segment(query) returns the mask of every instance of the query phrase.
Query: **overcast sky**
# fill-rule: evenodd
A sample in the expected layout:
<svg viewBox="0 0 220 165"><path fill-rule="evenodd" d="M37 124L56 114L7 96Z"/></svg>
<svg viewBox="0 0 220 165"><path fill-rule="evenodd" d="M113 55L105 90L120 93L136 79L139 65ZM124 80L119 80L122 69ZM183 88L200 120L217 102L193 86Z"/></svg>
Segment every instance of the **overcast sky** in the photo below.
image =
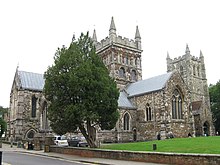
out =
<svg viewBox="0 0 220 165"><path fill-rule="evenodd" d="M43 74L47 67L53 63L53 57L57 48L63 45L68 46L71 41L74 32L78 39L81 32L85 33L89 30L91 37L95 27L98 41L108 36L111 19L113 15L118 35L132 39L134 39L136 27L138 24L142 42L142 52L143 79L162 74L166 72L166 57L168 51L171 58L182 56L185 52L186 44L188 44L192 55L199 57L200 50L202 50L205 60L208 83L215 84L220 78L220 69L219 65L220 49L220 1L218 0L120 0L74 0L0 0L0 74L1 78L0 85L0 105L4 107L9 107L10 95L11 88L17 66L19 65L19 70L34 72Z"/></svg>

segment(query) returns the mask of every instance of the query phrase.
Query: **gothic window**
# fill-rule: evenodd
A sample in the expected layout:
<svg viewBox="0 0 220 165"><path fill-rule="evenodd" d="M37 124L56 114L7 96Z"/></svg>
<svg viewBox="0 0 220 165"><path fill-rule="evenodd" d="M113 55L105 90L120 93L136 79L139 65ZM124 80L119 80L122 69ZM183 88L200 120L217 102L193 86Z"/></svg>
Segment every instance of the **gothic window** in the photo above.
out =
<svg viewBox="0 0 220 165"><path fill-rule="evenodd" d="M137 58L135 58L135 66L137 66Z"/></svg>
<svg viewBox="0 0 220 165"><path fill-rule="evenodd" d="M183 75L183 67L184 66L180 65L180 74Z"/></svg>
<svg viewBox="0 0 220 165"><path fill-rule="evenodd" d="M127 55L126 60L126 64L128 65L129 64L129 60Z"/></svg>
<svg viewBox="0 0 220 165"><path fill-rule="evenodd" d="M181 119L183 118L182 114L182 110L183 102L182 97L180 93L176 88L173 93L172 100L172 118L175 119Z"/></svg>
<svg viewBox="0 0 220 165"><path fill-rule="evenodd" d="M29 139L33 139L34 137L34 131L32 130L28 132L27 135L28 140Z"/></svg>
<svg viewBox="0 0 220 165"><path fill-rule="evenodd" d="M132 70L131 73L131 80L132 80L136 81L137 79L136 71L134 70Z"/></svg>
<svg viewBox="0 0 220 165"><path fill-rule="evenodd" d="M195 76L196 75L195 66L194 64L193 69L193 75Z"/></svg>
<svg viewBox="0 0 220 165"><path fill-rule="evenodd" d="M130 117L128 113L127 112L124 116L124 130L130 130Z"/></svg>
<svg viewBox="0 0 220 165"><path fill-rule="evenodd" d="M149 104L147 104L146 107L146 121L151 121L152 119L152 112L151 108Z"/></svg>
<svg viewBox="0 0 220 165"><path fill-rule="evenodd" d="M119 77L121 78L125 78L125 70L122 66L119 70Z"/></svg>
<svg viewBox="0 0 220 165"><path fill-rule="evenodd" d="M31 105L32 105L31 110L31 117L34 117L32 118L36 117L36 106L37 98L34 96L32 96L32 100Z"/></svg>
<svg viewBox="0 0 220 165"><path fill-rule="evenodd" d="M200 76L200 70L199 66L197 67L198 77Z"/></svg>

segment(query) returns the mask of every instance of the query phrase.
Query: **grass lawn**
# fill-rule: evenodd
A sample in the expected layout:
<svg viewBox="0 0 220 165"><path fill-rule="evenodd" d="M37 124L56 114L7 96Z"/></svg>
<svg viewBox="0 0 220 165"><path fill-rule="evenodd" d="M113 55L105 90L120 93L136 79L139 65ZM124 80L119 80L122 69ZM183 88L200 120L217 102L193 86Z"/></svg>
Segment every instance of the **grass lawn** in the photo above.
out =
<svg viewBox="0 0 220 165"><path fill-rule="evenodd" d="M102 149L119 150L140 151L153 151L153 144L157 144L157 152L163 152L184 153L199 153L216 154L220 154L220 136L210 136L208 137L185 138L178 138L162 140L158 141L138 142L126 143L106 144L102 144L101 147Z"/></svg>

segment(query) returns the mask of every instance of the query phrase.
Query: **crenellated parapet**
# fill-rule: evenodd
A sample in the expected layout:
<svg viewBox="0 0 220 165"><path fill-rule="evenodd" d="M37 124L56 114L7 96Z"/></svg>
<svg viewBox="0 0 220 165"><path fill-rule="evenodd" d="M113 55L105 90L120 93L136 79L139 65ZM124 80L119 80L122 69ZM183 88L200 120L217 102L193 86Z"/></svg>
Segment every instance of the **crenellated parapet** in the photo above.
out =
<svg viewBox="0 0 220 165"><path fill-rule="evenodd" d="M107 37L99 42L96 42L95 45L97 52L98 52L113 44L116 45L118 45L122 47L127 47L127 49L135 50L139 52L143 51L140 48L139 50L137 44L133 39L129 39L125 37L123 39L122 36L116 36L116 38L113 38L115 39L111 41L109 37Z"/></svg>

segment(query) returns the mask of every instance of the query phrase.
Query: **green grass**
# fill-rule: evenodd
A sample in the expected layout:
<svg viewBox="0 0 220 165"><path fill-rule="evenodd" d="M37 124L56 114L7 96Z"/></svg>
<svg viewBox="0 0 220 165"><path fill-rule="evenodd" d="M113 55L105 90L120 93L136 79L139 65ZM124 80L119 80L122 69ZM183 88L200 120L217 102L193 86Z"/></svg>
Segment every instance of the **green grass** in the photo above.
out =
<svg viewBox="0 0 220 165"><path fill-rule="evenodd" d="M177 138L164 140L156 141L140 142L124 143L108 144L104 144L100 147L103 149L118 150L139 151L153 151L153 144L157 144L157 152L162 152L183 153L197 153L216 154L220 154L220 136L212 136L214 137L209 136L210 137L185 138Z"/></svg>

